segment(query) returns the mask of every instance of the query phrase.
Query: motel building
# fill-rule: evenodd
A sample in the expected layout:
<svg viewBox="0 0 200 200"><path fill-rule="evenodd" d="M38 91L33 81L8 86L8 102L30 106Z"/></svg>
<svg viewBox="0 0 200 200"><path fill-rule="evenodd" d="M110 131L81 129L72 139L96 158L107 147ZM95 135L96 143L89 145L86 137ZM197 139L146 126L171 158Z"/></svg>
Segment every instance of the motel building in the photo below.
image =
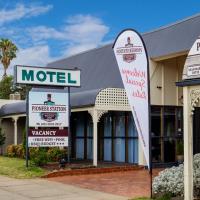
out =
<svg viewBox="0 0 200 200"><path fill-rule="evenodd" d="M127 163L132 164L145 165L145 160L135 126L130 107L123 85L112 47L113 44L109 44L102 47L86 51L48 64L47 67L51 68L70 69L77 68L81 70L81 87L71 89L71 158L75 160L90 160L95 166L100 162ZM183 87L176 87L176 82L182 81L182 75L185 62L188 53L194 42L200 34L200 15L196 15L191 17L143 34L142 36L146 45L149 58L150 80L151 114L152 159L153 166L169 166L177 164L178 158L177 148L180 143L183 142ZM23 131L25 127L26 115L26 102L19 100L2 100L0 112L1 124L2 129L6 135L6 143L4 146L4 152L7 145L12 144L18 144L22 143ZM199 132L200 126L199 120L200 116L200 109L198 105L194 108L193 121L193 154L200 152L200 136ZM17 95L11 95L15 99ZM34 63L29 64L34 66Z"/></svg>

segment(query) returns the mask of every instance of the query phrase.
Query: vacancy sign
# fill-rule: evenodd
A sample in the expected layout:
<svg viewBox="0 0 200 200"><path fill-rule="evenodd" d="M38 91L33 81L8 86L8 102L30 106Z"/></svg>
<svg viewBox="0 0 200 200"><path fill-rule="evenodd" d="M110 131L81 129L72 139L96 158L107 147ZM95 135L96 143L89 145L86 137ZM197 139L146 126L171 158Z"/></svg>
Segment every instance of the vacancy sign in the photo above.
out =
<svg viewBox="0 0 200 200"><path fill-rule="evenodd" d="M149 81L148 64L147 53L145 48L144 43L140 35L136 31L129 29L131 30L126 30L119 34L113 46L114 53L116 58L122 79L131 108L134 119L139 137L140 138L147 164L149 167L149 106Z"/></svg>
<svg viewBox="0 0 200 200"><path fill-rule="evenodd" d="M33 91L29 91L29 108L28 112L29 116L29 127L68 127L68 111L69 113L68 107L69 109L68 100L68 93L52 92Z"/></svg>
<svg viewBox="0 0 200 200"><path fill-rule="evenodd" d="M64 147L68 146L68 133L67 129L51 129L41 128L37 129L33 128L30 128L28 132L28 146L31 147Z"/></svg>
<svg viewBox="0 0 200 200"><path fill-rule="evenodd" d="M38 85L57 86L68 87L66 86L75 87L79 87L80 85L80 70L68 70L56 69L40 67L34 67L17 65L15 67L15 83L22 84Z"/></svg>

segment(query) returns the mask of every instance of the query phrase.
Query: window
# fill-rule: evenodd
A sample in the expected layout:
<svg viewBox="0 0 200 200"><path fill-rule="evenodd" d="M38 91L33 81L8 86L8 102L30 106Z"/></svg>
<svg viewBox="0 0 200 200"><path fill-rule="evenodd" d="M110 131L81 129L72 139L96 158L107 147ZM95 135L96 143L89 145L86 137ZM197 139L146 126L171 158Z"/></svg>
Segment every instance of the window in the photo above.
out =
<svg viewBox="0 0 200 200"><path fill-rule="evenodd" d="M138 163L138 137L137 132L133 118L132 113L129 112L127 116L128 132L128 162L131 163Z"/></svg>
<svg viewBox="0 0 200 200"><path fill-rule="evenodd" d="M81 112L77 113L72 113L72 122L71 129L73 141L72 142L73 146L72 147L72 157L74 157L76 159L92 159L93 157L93 124L91 116L86 112Z"/></svg>
<svg viewBox="0 0 200 200"><path fill-rule="evenodd" d="M102 149L103 153L102 152L103 158L99 158L102 160L107 161L123 162L134 163L138 163L138 137L133 118L131 112L109 112L103 116L101 120L103 121L103 132L99 133L97 133L101 135L99 147L99 149L102 144L100 143L103 142L103 144L104 148Z"/></svg>
<svg viewBox="0 0 200 200"><path fill-rule="evenodd" d="M114 116L114 153L114 161L121 162L125 162L125 113L121 112L116 112Z"/></svg>
<svg viewBox="0 0 200 200"><path fill-rule="evenodd" d="M93 125L92 118L88 116L90 118L88 119L87 120L87 159L92 159L93 157Z"/></svg>
<svg viewBox="0 0 200 200"><path fill-rule="evenodd" d="M75 119L76 133L76 158L81 159L85 158L84 157L84 116L83 114L79 114L81 115Z"/></svg>
<svg viewBox="0 0 200 200"><path fill-rule="evenodd" d="M104 136L103 140L104 144L104 159L102 160L107 161L112 161L112 118L110 113L106 115L105 114L104 121Z"/></svg>
<svg viewBox="0 0 200 200"><path fill-rule="evenodd" d="M155 162L167 163L168 162L175 162L176 160L176 150L177 142L178 140L182 140L183 134L183 114L182 107L166 106L152 106L151 109L151 124L152 146L152 161Z"/></svg>

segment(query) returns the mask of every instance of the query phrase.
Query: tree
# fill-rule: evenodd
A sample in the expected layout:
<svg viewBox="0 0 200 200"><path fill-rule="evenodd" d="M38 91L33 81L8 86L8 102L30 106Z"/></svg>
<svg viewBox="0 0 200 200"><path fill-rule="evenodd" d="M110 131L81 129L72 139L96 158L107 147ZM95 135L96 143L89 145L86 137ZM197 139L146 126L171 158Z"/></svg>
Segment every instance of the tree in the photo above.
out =
<svg viewBox="0 0 200 200"><path fill-rule="evenodd" d="M4 72L3 77L6 77L7 75L7 73L6 72L9 66L12 59L15 58L16 58L16 53L18 49L14 43L8 39L2 39L4 38L0 39L0 60L4 68Z"/></svg>
<svg viewBox="0 0 200 200"><path fill-rule="evenodd" d="M7 76L3 78L0 82L0 99L9 99L9 96L12 92L12 87L13 77L11 76Z"/></svg>
<svg viewBox="0 0 200 200"><path fill-rule="evenodd" d="M13 86L13 76L7 76L3 78L0 82L0 99L9 99L10 94L17 92L20 93L21 97L21 99L25 99L26 97L27 87L30 90L31 87L29 86L23 86L19 87Z"/></svg>

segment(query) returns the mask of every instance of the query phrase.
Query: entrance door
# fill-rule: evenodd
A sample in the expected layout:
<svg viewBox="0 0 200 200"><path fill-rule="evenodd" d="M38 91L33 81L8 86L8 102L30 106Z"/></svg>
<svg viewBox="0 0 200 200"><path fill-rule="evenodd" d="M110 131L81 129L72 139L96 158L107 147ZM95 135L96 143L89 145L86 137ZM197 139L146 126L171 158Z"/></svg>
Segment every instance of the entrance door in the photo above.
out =
<svg viewBox="0 0 200 200"><path fill-rule="evenodd" d="M200 107L196 107L194 111L193 120L193 154L200 153Z"/></svg>

